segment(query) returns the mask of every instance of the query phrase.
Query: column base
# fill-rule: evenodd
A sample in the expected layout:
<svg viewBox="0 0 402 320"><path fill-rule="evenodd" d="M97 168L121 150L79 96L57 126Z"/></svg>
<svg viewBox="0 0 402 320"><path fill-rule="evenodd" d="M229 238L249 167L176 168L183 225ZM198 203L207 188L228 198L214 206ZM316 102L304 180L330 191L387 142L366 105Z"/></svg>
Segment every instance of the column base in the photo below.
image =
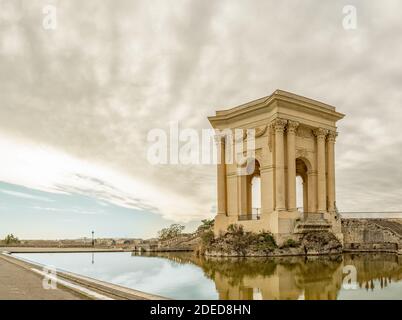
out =
<svg viewBox="0 0 402 320"><path fill-rule="evenodd" d="M228 225L230 224L228 220L229 217L225 214L218 214L215 216L214 223L214 232L215 236L219 236L221 233L226 232L227 228Z"/></svg>

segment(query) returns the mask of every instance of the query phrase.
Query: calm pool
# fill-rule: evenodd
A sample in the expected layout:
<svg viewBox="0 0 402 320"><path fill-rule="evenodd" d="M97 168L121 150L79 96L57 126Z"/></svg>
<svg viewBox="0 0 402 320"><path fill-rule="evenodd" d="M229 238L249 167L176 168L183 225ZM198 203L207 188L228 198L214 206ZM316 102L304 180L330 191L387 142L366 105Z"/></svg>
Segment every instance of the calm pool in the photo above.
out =
<svg viewBox="0 0 402 320"><path fill-rule="evenodd" d="M25 259L45 265L52 265L59 269L64 270L150 293L176 299L328 299L402 299L402 256L384 254L346 255L335 257L298 257L280 258L206 259L197 257L189 253L143 255L139 256L128 252L119 253L41 253L13 254Z"/></svg>

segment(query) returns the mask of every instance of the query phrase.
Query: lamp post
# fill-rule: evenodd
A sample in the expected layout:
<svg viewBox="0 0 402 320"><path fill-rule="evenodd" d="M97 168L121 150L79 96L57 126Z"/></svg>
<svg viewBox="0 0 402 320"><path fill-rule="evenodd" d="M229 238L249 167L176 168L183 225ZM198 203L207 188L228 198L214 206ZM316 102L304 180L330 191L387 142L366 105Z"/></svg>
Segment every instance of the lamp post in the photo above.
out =
<svg viewBox="0 0 402 320"><path fill-rule="evenodd" d="M94 231L92 231L92 246L93 248L95 243L94 240Z"/></svg>

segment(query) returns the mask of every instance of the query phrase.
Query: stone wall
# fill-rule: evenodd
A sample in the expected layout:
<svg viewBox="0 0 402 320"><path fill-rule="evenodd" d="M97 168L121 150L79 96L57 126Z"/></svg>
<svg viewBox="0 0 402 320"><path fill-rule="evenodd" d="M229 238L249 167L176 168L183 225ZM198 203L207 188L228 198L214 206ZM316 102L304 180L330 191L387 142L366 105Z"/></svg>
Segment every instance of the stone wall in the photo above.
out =
<svg viewBox="0 0 402 320"><path fill-rule="evenodd" d="M342 219L342 232L344 236L344 251L373 251L396 252L402 254L402 237L395 231L390 228L385 227L378 223L377 224L375 219Z"/></svg>

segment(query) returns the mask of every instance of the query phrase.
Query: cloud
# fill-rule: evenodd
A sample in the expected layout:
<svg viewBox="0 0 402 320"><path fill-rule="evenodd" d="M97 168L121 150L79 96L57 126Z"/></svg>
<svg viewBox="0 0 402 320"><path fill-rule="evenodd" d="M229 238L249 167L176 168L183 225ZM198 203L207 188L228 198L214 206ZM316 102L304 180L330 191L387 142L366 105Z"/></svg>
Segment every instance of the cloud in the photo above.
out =
<svg viewBox="0 0 402 320"><path fill-rule="evenodd" d="M27 199L42 201L49 202L53 202L54 200L39 196L36 196L29 194L21 192L18 192L10 190L0 190L0 192L11 196L16 197Z"/></svg>
<svg viewBox="0 0 402 320"><path fill-rule="evenodd" d="M192 219L198 219L203 216L202 212L209 209L208 205L204 208L191 204L185 195L181 195L164 189L160 189L155 185L137 178L129 177L120 172L98 164L94 161L90 162L75 158L57 149L45 146L38 147L34 142L12 140L4 135L0 135L0 149L3 155L1 160L3 164L0 168L0 175L3 181L20 185L48 192L74 194L81 194L93 197L101 201L115 204L122 207L157 213L168 219L187 222ZM48 199L19 192L0 190L4 193L15 196L44 201ZM53 210L53 208L40 208L44 210Z"/></svg>
<svg viewBox="0 0 402 320"><path fill-rule="evenodd" d="M70 213L84 215L99 215L106 214L98 211L93 211L85 210L74 208L61 208L47 207L37 206L33 206L32 209L44 212L49 212Z"/></svg>
<svg viewBox="0 0 402 320"><path fill-rule="evenodd" d="M302 1L223 1L177 0L175 7L163 0L149 2L144 0L98 1L51 1L58 10L57 30L47 31L42 28L42 7L50 1L6 1L2 2L0 40L0 129L1 135L0 180L56 192L76 192L95 195L101 200L129 207L155 211L168 218L189 220L210 215L215 202L215 168L211 166L152 166L146 160L146 133L153 128L166 128L169 121L178 120L182 128L209 128L206 117L221 109L264 96L279 88L335 105L347 117L338 124L340 133L337 145L337 204L343 211L368 210L374 206L380 210L400 209L401 184L399 160L402 156L400 125L402 119L401 69L402 43L394 37L402 32L402 23L397 13L402 7L401 1L391 0L381 4L357 0L358 29L346 31L342 26L344 1L333 1L324 4L318 0Z"/></svg>

